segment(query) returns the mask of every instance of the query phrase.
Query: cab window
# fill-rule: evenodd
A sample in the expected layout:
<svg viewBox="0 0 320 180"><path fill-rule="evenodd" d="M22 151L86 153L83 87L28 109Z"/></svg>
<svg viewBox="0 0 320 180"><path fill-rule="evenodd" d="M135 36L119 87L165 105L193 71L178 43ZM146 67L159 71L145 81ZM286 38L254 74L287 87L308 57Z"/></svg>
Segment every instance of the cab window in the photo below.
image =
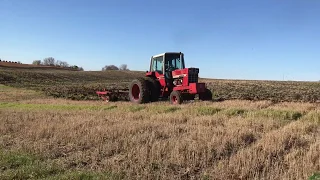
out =
<svg viewBox="0 0 320 180"><path fill-rule="evenodd" d="M166 69L174 70L179 69L184 69L183 64L182 60L181 62L180 54L167 54L166 57Z"/></svg>
<svg viewBox="0 0 320 180"><path fill-rule="evenodd" d="M157 57L153 58L153 62L152 65L153 63L152 67L152 71L156 71L161 74L163 74L163 56L159 56L161 57Z"/></svg>

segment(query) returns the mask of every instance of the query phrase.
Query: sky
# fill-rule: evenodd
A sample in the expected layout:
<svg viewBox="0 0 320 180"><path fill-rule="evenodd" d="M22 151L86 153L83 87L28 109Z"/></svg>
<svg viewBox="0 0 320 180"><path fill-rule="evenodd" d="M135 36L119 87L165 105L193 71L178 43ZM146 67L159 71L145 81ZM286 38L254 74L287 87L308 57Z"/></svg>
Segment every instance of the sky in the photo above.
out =
<svg viewBox="0 0 320 180"><path fill-rule="evenodd" d="M127 64L129 69L148 71L151 56L165 52L183 52L185 56L185 63L187 67L199 67L201 77L224 79L288 80L320 81L320 0L267 0L263 1L251 0L160 0L59 0L0 0L0 56L1 60L19 61L23 63L30 63L34 60L41 60L47 57L53 57L57 60L66 61L70 64L80 66L87 70L99 70L106 65L116 65Z"/></svg>

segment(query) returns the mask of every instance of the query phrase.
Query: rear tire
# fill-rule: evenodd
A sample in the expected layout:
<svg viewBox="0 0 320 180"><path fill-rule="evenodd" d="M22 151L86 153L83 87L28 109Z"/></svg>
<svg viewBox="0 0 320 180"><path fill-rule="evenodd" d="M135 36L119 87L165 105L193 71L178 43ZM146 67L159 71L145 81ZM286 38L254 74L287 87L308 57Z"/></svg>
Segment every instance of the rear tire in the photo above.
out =
<svg viewBox="0 0 320 180"><path fill-rule="evenodd" d="M213 99L212 96L212 92L210 90L206 88L204 93L199 94L199 99L203 101L211 101Z"/></svg>
<svg viewBox="0 0 320 180"><path fill-rule="evenodd" d="M180 104L184 101L183 100L181 93L178 91L172 91L170 95L170 100L171 104L176 104L174 105L178 104Z"/></svg>
<svg viewBox="0 0 320 180"><path fill-rule="evenodd" d="M145 79L147 80L149 91L150 89L150 100L151 102L155 102L158 101L160 94L160 83L158 81L151 77L146 77Z"/></svg>
<svg viewBox="0 0 320 180"><path fill-rule="evenodd" d="M139 104L146 103L150 101L149 90L148 85L146 80L142 78L139 78L132 81L129 86L129 98L131 102Z"/></svg>

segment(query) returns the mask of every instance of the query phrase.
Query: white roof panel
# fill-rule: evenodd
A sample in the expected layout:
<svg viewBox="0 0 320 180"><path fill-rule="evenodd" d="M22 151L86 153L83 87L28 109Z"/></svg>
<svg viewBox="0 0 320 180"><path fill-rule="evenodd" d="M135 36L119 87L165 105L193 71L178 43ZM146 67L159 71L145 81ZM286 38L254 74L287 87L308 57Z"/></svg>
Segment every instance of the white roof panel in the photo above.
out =
<svg viewBox="0 0 320 180"><path fill-rule="evenodd" d="M168 53L169 54L170 53L177 54L181 53L184 54L181 52L167 52L159 54L158 54L151 57L159 57L164 55Z"/></svg>

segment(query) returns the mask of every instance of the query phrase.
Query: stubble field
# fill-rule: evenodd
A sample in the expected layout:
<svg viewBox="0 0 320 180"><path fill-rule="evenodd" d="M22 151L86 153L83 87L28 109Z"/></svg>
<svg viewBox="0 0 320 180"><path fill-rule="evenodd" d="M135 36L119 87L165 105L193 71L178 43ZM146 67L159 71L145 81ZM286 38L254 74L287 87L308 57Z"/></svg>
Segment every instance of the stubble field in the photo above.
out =
<svg viewBox="0 0 320 180"><path fill-rule="evenodd" d="M116 179L307 179L312 176L319 177L316 173L320 171L320 108L316 102L281 102L271 99L251 101L247 100L228 100L220 102L195 102L174 106L166 102L162 102L140 105L134 105L128 102L76 101L48 96L40 88L71 87L83 87L85 83L81 84L86 78L86 86L93 85L101 87L104 85L113 86L110 76L104 79L102 74L88 76L88 74L74 75L81 72L49 72L50 76L44 72L14 71L3 70L1 83L7 86L0 85L0 179L76 179L87 178ZM75 90L72 95L84 99L94 99L94 95L79 95ZM318 85L303 84L295 89L304 90L309 85L314 88ZM211 81L212 87L221 88L218 81ZM38 74L38 78L30 78L31 74ZM140 73L128 72L132 73L131 77ZM122 81L121 77L116 77L117 81ZM300 95L307 98L306 92ZM16 74L24 72L26 76ZM68 82L74 82L69 87ZM225 93L226 98L230 93Z"/></svg>

